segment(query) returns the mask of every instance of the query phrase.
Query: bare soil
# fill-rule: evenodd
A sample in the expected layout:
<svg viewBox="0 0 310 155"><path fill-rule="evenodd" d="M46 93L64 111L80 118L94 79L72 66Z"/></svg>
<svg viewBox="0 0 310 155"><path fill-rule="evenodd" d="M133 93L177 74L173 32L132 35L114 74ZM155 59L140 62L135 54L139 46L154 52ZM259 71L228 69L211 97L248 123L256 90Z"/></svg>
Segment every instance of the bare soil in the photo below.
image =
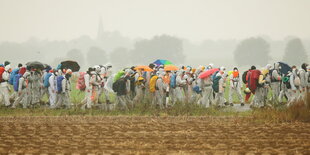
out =
<svg viewBox="0 0 310 155"><path fill-rule="evenodd" d="M0 154L15 153L87 153L110 154L209 154L213 153L218 154L222 154L271 153L276 154L280 153L293 154L310 154L310 123L295 122L289 123L255 123L247 118L225 117L104 117L63 116L59 117L0 117Z"/></svg>

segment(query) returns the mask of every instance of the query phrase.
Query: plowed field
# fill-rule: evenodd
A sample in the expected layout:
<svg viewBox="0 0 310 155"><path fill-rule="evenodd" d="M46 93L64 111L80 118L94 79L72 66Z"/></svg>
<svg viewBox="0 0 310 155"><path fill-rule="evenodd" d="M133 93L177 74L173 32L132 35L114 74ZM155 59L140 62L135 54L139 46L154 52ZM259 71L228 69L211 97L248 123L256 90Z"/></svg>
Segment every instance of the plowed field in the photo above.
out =
<svg viewBox="0 0 310 155"><path fill-rule="evenodd" d="M69 117L0 117L0 154L9 153L81 153L118 154L205 154L214 153L218 154L229 153L233 154L256 153L265 153L310 154L310 123L255 123L243 118L207 117L89 117L71 116Z"/></svg>

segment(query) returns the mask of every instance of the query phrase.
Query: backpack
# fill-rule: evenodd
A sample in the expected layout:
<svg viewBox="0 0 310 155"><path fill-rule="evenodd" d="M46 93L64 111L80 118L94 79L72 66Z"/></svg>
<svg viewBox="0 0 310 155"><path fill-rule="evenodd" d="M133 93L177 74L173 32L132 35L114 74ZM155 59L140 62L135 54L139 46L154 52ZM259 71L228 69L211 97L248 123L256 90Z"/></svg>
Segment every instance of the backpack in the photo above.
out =
<svg viewBox="0 0 310 155"><path fill-rule="evenodd" d="M9 82L8 80L9 84L13 85L13 83L15 75L17 75L19 72L19 68L14 69L12 72L11 71Z"/></svg>
<svg viewBox="0 0 310 155"><path fill-rule="evenodd" d="M300 76L295 76L297 77L293 76L295 77L294 80L294 85L298 87L301 85L301 81L299 77Z"/></svg>
<svg viewBox="0 0 310 155"><path fill-rule="evenodd" d="M278 80L276 78L275 80L272 74L275 69L271 69L273 70L269 70L269 73L271 82L278 82ZM276 70L281 77L282 74Z"/></svg>
<svg viewBox="0 0 310 155"><path fill-rule="evenodd" d="M5 69L4 67L0 67L0 82L3 82L2 75L4 73Z"/></svg>
<svg viewBox="0 0 310 155"><path fill-rule="evenodd" d="M216 71L216 72L212 74L211 79L212 82L216 77L216 76L219 72L220 71Z"/></svg>
<svg viewBox="0 0 310 155"><path fill-rule="evenodd" d="M62 93L62 89L63 91L62 86L62 82L64 79L64 77L62 76L58 76L56 82L57 89L57 93Z"/></svg>
<svg viewBox="0 0 310 155"><path fill-rule="evenodd" d="M119 71L114 77L114 82L115 82L121 78L125 73L123 70Z"/></svg>
<svg viewBox="0 0 310 155"><path fill-rule="evenodd" d="M149 89L151 93L154 93L156 90L156 82L158 78L158 77L159 76L155 75L151 77L149 84Z"/></svg>
<svg viewBox="0 0 310 155"><path fill-rule="evenodd" d="M249 89L253 92L255 92L255 91L258 86L258 82L260 74L261 76L261 71L257 70L251 70L249 73L248 81L248 85Z"/></svg>
<svg viewBox="0 0 310 155"><path fill-rule="evenodd" d="M135 80L135 76L134 75L130 77L127 77L127 78L130 82L130 90L131 92L135 92L135 85L136 87Z"/></svg>
<svg viewBox="0 0 310 155"><path fill-rule="evenodd" d="M212 87L214 91L218 93L219 91L219 80L223 77L219 76L217 76L213 78L213 82Z"/></svg>
<svg viewBox="0 0 310 155"><path fill-rule="evenodd" d="M243 72L242 76L242 80L245 85L247 83L247 79L246 79L248 71L244 71L246 72Z"/></svg>
<svg viewBox="0 0 310 155"><path fill-rule="evenodd" d="M43 85L46 89L47 88L50 86L49 79L51 77L52 73L47 73L44 78L43 81Z"/></svg>
<svg viewBox="0 0 310 155"><path fill-rule="evenodd" d="M13 85L14 91L18 92L19 86L19 79L23 76L20 74L16 74L18 75L15 75L13 79L15 79L13 81Z"/></svg>
<svg viewBox="0 0 310 155"><path fill-rule="evenodd" d="M86 72L80 72L79 75L76 86L76 90L77 89L81 91L84 91L86 88L85 78L84 78L86 74Z"/></svg>
<svg viewBox="0 0 310 155"><path fill-rule="evenodd" d="M122 78L118 79L118 80L114 82L112 87L113 91L117 93L118 96L125 95L126 95L126 82L125 78Z"/></svg>
<svg viewBox="0 0 310 155"><path fill-rule="evenodd" d="M285 75L282 79L283 82L287 89L291 89L290 80L290 76L289 75Z"/></svg>
<svg viewBox="0 0 310 155"><path fill-rule="evenodd" d="M170 78L170 87L172 88L176 88L176 74L173 74Z"/></svg>

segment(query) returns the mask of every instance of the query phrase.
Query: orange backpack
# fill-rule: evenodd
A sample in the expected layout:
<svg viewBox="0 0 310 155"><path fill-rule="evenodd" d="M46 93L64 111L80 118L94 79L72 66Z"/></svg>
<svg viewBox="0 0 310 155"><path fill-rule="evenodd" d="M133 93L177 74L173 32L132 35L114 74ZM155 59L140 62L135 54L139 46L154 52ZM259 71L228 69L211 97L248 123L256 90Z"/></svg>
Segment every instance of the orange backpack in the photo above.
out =
<svg viewBox="0 0 310 155"><path fill-rule="evenodd" d="M3 82L2 77L3 72L4 74L5 68L4 67L0 67L0 82Z"/></svg>

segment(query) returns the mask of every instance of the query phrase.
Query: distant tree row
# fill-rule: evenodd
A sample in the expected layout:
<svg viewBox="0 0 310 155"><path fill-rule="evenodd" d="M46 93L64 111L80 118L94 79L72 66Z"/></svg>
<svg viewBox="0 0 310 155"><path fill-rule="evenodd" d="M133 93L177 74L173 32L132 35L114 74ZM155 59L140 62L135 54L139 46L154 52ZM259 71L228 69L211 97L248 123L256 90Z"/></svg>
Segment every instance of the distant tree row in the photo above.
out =
<svg viewBox="0 0 310 155"><path fill-rule="evenodd" d="M258 65L263 66L265 65L272 60L270 56L269 57L270 51L270 45L267 41L260 37L256 37L258 38L249 38L242 41L239 44L236 48L234 52L234 58L236 62L239 66L243 66L255 64ZM304 46L302 42L299 38L293 38L287 42L286 47L284 52L284 56L282 61L288 63L292 65L299 65L304 62L308 62L308 56Z"/></svg>
<svg viewBox="0 0 310 155"><path fill-rule="evenodd" d="M57 65L61 61L67 59L75 60L79 62L81 66L89 65L91 66L99 64L103 64L109 62L116 66L123 67L130 65L135 65L142 64L146 65L158 59L168 59L176 64L180 64L184 63L185 57L183 53L183 49L182 40L178 39L178 38L166 35L156 36L149 40L145 39L136 42L133 49L129 49L121 47L115 49L109 54L104 50L98 47L90 47L85 57L81 50L77 49L72 49L68 51L65 57L59 58L55 58L53 65Z"/></svg>

